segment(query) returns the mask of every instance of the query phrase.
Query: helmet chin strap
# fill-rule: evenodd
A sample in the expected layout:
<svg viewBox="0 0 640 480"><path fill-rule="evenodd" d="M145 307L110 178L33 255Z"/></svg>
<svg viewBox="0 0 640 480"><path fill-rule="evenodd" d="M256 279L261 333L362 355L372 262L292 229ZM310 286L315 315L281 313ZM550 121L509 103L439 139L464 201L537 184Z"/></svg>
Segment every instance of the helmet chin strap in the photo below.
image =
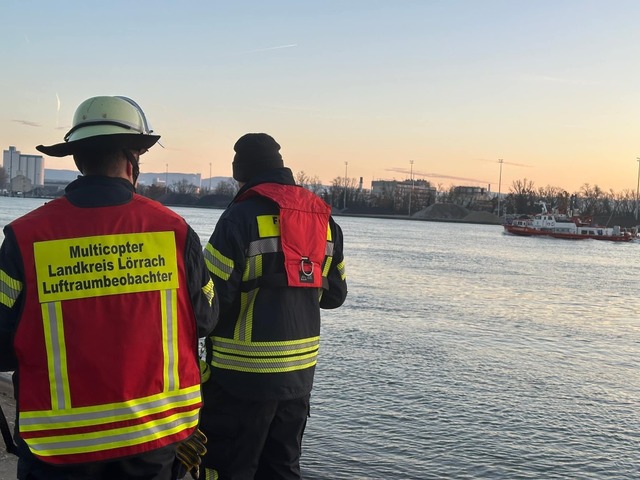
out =
<svg viewBox="0 0 640 480"><path fill-rule="evenodd" d="M140 171L139 165L139 161L133 154L130 150L124 149L123 151L128 160L132 167L133 184L134 190L135 188Z"/></svg>

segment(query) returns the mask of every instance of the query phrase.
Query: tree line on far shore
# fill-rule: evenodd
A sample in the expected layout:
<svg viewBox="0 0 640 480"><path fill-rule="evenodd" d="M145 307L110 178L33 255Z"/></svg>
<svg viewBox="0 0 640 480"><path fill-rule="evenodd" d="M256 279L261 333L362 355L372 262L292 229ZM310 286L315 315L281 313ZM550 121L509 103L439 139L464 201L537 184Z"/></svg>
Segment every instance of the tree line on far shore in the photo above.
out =
<svg viewBox="0 0 640 480"><path fill-rule="evenodd" d="M360 185L355 178L337 177L332 180L330 185L323 185L318 176L309 176L303 170L295 174L296 183L317 194L335 209L351 213L401 215L410 215L437 203L450 203L462 206L471 211L484 211L501 216L540 213L542 202L551 210L561 213L578 212L581 216L596 217L622 217L638 219L638 192L628 189L618 192L604 190L597 185L584 184L578 191L572 192L554 186L536 187L533 181L525 179L512 181L507 193L503 193L499 199L495 192L467 194L457 186L444 187L441 183L436 185L420 181L429 188L399 188L383 190L375 195ZM230 178L218 183L213 188L199 187L184 180L170 184L138 185L138 193L167 204L225 208L238 191L238 183ZM8 188L8 176L4 168L0 167L0 189ZM408 179L397 183L407 185Z"/></svg>

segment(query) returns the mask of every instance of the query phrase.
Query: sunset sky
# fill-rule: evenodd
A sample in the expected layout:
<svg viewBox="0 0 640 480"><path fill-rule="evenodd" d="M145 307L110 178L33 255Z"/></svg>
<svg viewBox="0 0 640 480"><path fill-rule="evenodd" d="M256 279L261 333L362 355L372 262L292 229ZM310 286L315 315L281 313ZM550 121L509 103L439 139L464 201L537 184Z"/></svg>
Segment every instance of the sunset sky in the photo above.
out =
<svg viewBox="0 0 640 480"><path fill-rule="evenodd" d="M128 95L141 105L165 148L155 147L143 157L142 171L199 173L230 177L234 142L246 132L269 132L281 145L286 165L329 183L336 177L363 178L365 187L374 179L408 179L412 160L414 177L426 179L437 185L477 185L499 190L499 159L503 159L501 191L506 192L514 180L531 179L536 187L555 186L576 192L584 183L615 191L636 190L640 152L640 2L633 0L468 0L192 1L111 1L105 2L4 0L0 4L0 150L13 145L23 153L36 154L35 145L58 143L70 127L75 108L86 98L98 95ZM71 159L45 158L46 168L75 169Z"/></svg>

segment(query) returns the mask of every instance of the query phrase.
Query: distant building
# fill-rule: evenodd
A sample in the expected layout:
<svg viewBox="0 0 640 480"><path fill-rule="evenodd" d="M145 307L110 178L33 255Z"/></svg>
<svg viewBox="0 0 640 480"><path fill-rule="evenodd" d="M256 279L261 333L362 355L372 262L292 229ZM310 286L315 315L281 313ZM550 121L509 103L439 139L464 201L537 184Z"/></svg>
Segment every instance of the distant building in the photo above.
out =
<svg viewBox="0 0 640 480"><path fill-rule="evenodd" d="M30 192L33 190L33 185L31 179L23 175L17 175L10 180L10 191L13 192L22 194Z"/></svg>
<svg viewBox="0 0 640 480"><path fill-rule="evenodd" d="M39 155L21 154L14 146L10 146L8 150L3 150L3 167L6 173L12 191L28 192L35 188L44 186L44 160L43 156ZM14 184L20 188L19 190L14 190ZM29 190L23 190L23 188L29 188Z"/></svg>
<svg viewBox="0 0 640 480"><path fill-rule="evenodd" d="M421 179L399 181L393 180L372 180L371 185L370 206L379 206L390 200L396 207L405 202L409 205L409 198L411 197L414 212L435 202L437 192L436 188L431 185L429 181Z"/></svg>
<svg viewBox="0 0 640 480"><path fill-rule="evenodd" d="M475 209L491 211L492 209L492 199L493 195L489 193L487 189L483 187L471 186L454 186L450 193L450 201L455 204L460 205L466 208L475 207Z"/></svg>

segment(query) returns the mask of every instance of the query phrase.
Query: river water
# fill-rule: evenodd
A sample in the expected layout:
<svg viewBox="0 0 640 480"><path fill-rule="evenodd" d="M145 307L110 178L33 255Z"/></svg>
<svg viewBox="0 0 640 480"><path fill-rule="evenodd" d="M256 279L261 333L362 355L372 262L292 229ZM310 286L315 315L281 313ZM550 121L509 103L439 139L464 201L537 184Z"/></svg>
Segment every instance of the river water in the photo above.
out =
<svg viewBox="0 0 640 480"><path fill-rule="evenodd" d="M503 234L499 226L338 217L344 233L349 295L344 307L323 313L322 339L311 412L303 444L302 466L306 480L345 479L640 479L640 304L637 269L640 244L513 237ZM221 211L177 207L173 209L186 218L206 243ZM3 224L41 204L42 200L0 198L0 220Z"/></svg>

